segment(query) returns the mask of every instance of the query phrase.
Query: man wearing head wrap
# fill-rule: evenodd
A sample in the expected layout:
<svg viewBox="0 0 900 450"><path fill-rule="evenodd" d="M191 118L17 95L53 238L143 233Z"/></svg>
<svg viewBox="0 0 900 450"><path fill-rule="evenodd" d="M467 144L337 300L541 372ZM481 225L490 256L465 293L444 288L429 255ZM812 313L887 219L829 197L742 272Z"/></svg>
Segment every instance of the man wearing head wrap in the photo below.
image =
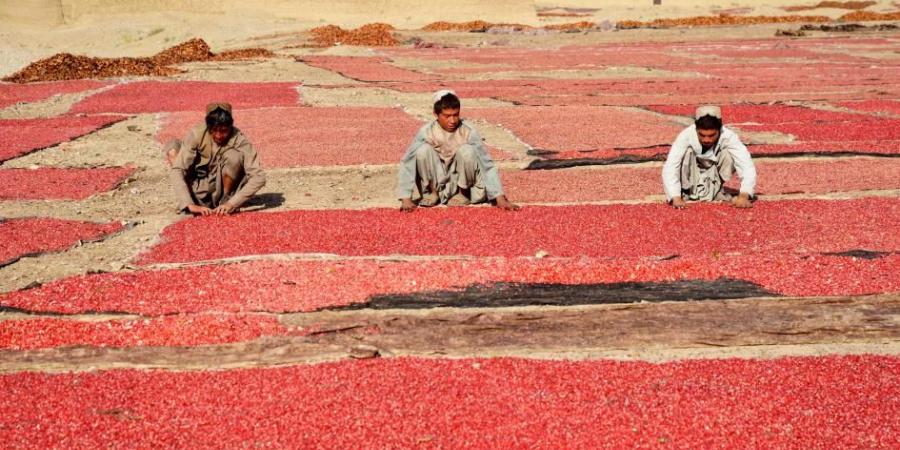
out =
<svg viewBox="0 0 900 450"><path fill-rule="evenodd" d="M662 179L667 199L672 206L680 209L686 207L686 200L699 201L724 201L731 200L734 206L742 208L752 207L751 199L756 185L756 171L750 153L735 133L722 125L722 116L720 108L713 106L700 106L695 113L695 123L679 134L672 146L662 170ZM723 190L723 184L730 180L735 171L741 180L739 195L733 197Z"/></svg>
<svg viewBox="0 0 900 450"><path fill-rule="evenodd" d="M170 166L170 180L174 188L179 210L199 215L227 215L234 211L266 184L266 176L260 166L257 153L239 129L233 126L232 107L227 103L212 103L207 105L205 122L194 126L182 140L174 140L165 145L166 159Z"/></svg>
<svg viewBox="0 0 900 450"><path fill-rule="evenodd" d="M417 133L401 160L398 176L397 192L402 211L411 212L417 205L413 200L414 187L421 195L418 206L428 207L448 203L450 199L462 195L464 203L493 202L497 207L507 210L516 210L520 207L512 203L504 195L497 168L485 149L479 133L460 119L460 101L452 90L440 90L433 94L435 120L424 125Z"/></svg>

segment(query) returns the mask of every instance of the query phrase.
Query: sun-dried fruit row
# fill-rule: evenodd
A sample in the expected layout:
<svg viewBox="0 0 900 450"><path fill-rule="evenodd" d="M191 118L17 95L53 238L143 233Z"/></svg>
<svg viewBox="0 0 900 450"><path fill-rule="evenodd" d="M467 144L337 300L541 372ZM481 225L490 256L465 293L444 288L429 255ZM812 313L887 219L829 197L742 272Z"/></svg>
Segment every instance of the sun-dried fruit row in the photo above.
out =
<svg viewBox="0 0 900 450"><path fill-rule="evenodd" d="M900 442L896 418L900 412L900 358L881 356L841 356L750 360L733 359L685 361L660 364L614 361L540 361L521 359L373 359L267 369L183 372L126 370L61 374L23 373L0 375L0 413L6 426L0 428L0 440L36 448L91 448L111 446L168 447L239 447L251 442L260 447L475 447L488 448L531 447L708 447L897 448Z"/></svg>

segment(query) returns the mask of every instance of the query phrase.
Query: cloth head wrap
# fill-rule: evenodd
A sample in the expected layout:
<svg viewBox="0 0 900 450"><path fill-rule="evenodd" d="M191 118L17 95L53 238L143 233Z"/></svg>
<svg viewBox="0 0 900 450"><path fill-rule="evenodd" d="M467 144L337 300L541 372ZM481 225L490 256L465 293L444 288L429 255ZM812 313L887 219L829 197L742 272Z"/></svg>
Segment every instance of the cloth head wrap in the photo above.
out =
<svg viewBox="0 0 900 450"><path fill-rule="evenodd" d="M433 103L437 103L438 102L445 96L449 94L451 94L456 95L456 94L453 90L447 89L443 89L435 92L432 97L433 99Z"/></svg>
<svg viewBox="0 0 900 450"><path fill-rule="evenodd" d="M706 105L697 108L695 112L695 119L699 119L707 115L711 116L720 120L722 119L721 109L718 106Z"/></svg>
<svg viewBox="0 0 900 450"><path fill-rule="evenodd" d="M230 103L224 102L215 102L207 104L206 109L206 114L209 114L217 109L221 109L230 113L232 112L232 107Z"/></svg>

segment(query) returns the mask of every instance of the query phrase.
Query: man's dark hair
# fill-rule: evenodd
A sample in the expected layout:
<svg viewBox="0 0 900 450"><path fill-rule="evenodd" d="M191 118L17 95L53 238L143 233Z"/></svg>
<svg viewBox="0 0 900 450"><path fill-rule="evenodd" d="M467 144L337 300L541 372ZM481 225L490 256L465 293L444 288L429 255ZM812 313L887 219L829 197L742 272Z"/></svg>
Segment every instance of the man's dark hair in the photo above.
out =
<svg viewBox="0 0 900 450"><path fill-rule="evenodd" d="M441 99L434 103L434 113L439 114L445 109L460 109L461 105L459 98L455 94L449 93L444 95Z"/></svg>
<svg viewBox="0 0 900 450"><path fill-rule="evenodd" d="M722 122L719 118L709 115L705 115L695 120L696 129L711 130L721 130L722 126Z"/></svg>
<svg viewBox="0 0 900 450"><path fill-rule="evenodd" d="M206 115L206 122L207 128L213 128L220 125L225 125L232 128L234 122L232 116L230 112L221 108L217 108Z"/></svg>

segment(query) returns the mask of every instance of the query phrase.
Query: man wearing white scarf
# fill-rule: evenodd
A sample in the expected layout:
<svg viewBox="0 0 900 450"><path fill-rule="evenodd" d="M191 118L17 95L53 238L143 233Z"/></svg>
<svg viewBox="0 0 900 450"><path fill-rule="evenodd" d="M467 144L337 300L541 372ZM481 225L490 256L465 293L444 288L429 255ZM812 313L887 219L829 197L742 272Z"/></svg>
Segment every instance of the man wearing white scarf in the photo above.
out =
<svg viewBox="0 0 900 450"><path fill-rule="evenodd" d="M722 117L720 108L715 106L700 106L695 113L695 123L680 133L673 144L663 167L662 174L663 183L667 199L673 207L680 209L686 206L685 198L695 201L724 201L731 200L735 207L744 208L752 207L751 199L754 194L757 174L750 153L734 132L722 125ZM734 197L723 191L723 185L736 173L741 179L740 194Z"/></svg>
<svg viewBox="0 0 900 450"><path fill-rule="evenodd" d="M398 175L397 194L401 202L401 211L411 212L418 206L428 207L447 203L457 195L462 195L467 203L493 202L496 206L506 210L516 210L520 207L512 203L504 195L497 168L485 149L482 138L476 130L460 119L461 106L458 98L452 90L441 90L433 93L435 119L421 128L402 157ZM414 187L422 195L417 205L413 200Z"/></svg>

